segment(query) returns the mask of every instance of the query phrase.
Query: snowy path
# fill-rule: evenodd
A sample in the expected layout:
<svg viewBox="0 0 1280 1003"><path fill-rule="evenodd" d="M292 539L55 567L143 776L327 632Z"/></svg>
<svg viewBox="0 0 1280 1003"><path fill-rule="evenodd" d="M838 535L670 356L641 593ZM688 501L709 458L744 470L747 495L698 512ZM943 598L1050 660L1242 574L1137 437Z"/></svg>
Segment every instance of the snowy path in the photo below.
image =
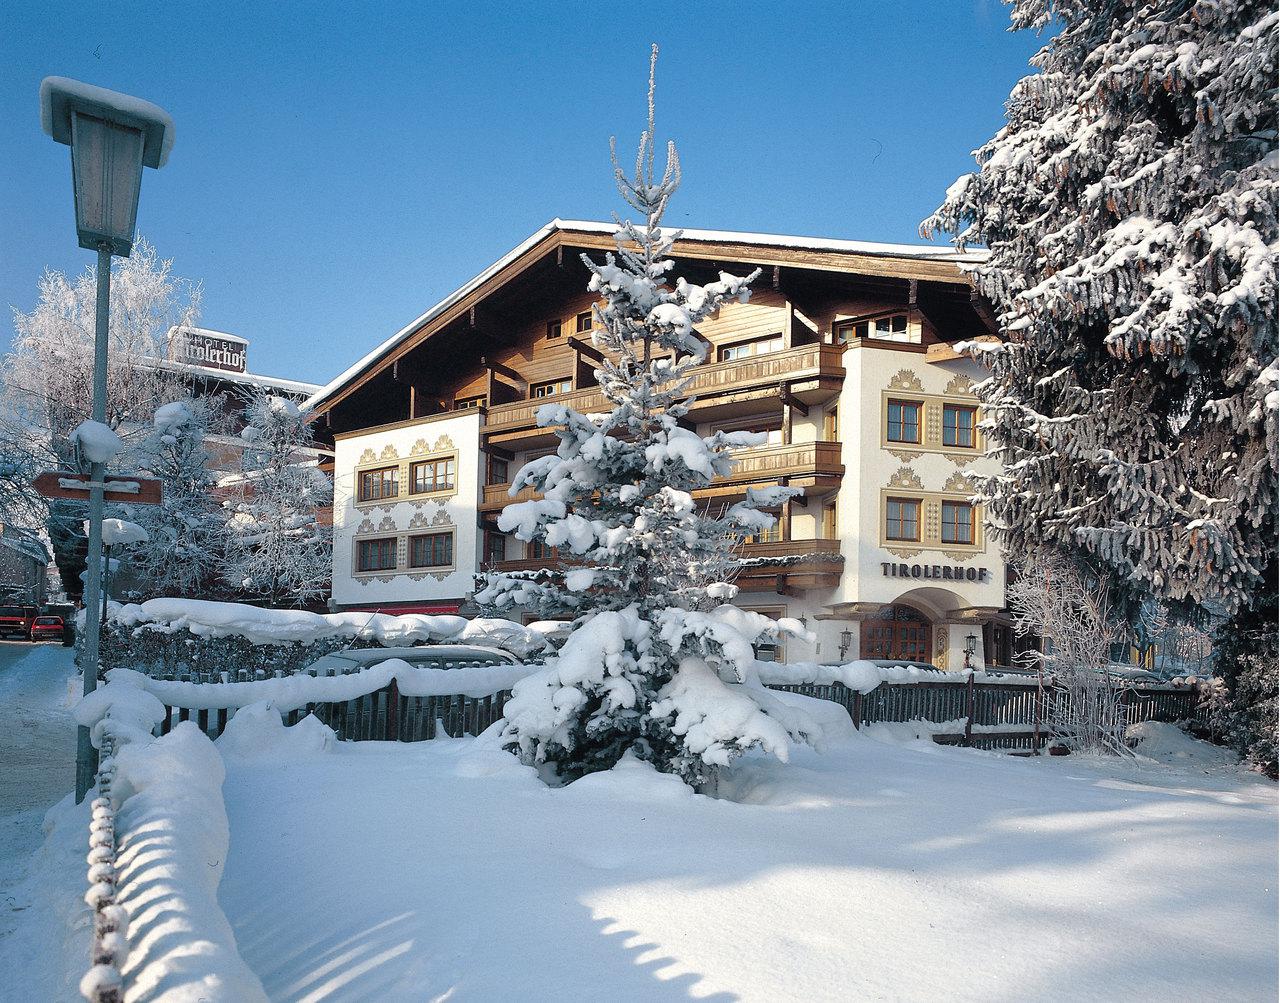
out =
<svg viewBox="0 0 1280 1003"><path fill-rule="evenodd" d="M74 672L74 649L48 644L34 646L25 642L0 642L0 940L9 935L27 902L16 899L13 887L23 876L25 860L42 844L41 824L46 811L74 788L75 727L66 709L67 680Z"/></svg>
<svg viewBox="0 0 1280 1003"><path fill-rule="evenodd" d="M553 792L503 754L458 740L399 747L373 743L290 759L282 750L229 766L225 791L233 838L219 895L245 959L275 1000L662 1000L1027 999L1274 999L1276 994L1277 787L1241 773L1206 746L1175 765L1094 764L1079 760L1034 760L863 737L819 755L801 749L790 768L762 760L744 764L733 786L740 803L695 797L673 781L634 764Z"/></svg>

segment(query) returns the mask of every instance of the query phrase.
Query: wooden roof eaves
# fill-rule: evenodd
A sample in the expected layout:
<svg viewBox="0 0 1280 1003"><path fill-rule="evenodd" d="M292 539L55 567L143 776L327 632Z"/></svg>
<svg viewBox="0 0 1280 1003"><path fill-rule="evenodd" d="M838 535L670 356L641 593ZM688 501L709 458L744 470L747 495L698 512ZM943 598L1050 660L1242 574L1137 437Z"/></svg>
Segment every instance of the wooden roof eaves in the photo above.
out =
<svg viewBox="0 0 1280 1003"><path fill-rule="evenodd" d="M400 359L418 347L556 248L569 245L590 250L615 250L613 234L573 229L555 221L530 237L531 243L508 262L496 262L411 325L407 330L389 340L384 351L371 353L358 371L339 378L340 385L329 384L306 403L316 415L324 414ZM672 247L673 256L717 262L738 262L763 266L778 265L833 272L844 272L907 280L914 278L971 288L971 284L956 262L921 259L903 255L811 250L749 242L680 240Z"/></svg>

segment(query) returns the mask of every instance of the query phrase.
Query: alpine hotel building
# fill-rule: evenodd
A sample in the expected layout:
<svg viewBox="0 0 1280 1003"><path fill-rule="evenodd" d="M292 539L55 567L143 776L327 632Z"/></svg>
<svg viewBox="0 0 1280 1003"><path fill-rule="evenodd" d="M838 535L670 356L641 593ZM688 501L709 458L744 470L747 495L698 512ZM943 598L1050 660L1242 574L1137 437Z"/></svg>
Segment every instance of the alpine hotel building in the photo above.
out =
<svg viewBox="0 0 1280 1003"><path fill-rule="evenodd" d="M698 331L712 347L692 386L697 432L741 428L767 434L767 445L740 450L732 474L701 494L712 505L740 500L748 486L783 483L805 493L781 508L775 530L746 544L736 603L746 608L805 619L817 645L790 642L779 658L826 661L886 657L929 661L944 669L1009 663L1011 636L1004 608L1005 566L966 487L966 471L989 470L972 386L985 372L951 347L956 341L993 336L992 316L959 267L977 257L944 249L688 229L675 247L676 274L705 283L722 269L742 274L761 267L749 304L730 304ZM520 569L546 566L558 557L497 531L496 516L511 500L509 486L521 464L556 448L555 434L535 426L534 413L543 402L561 401L587 414L606 408L592 375L600 355L591 344L592 302L582 252L600 259L613 247L612 224L555 220L374 350L311 398L319 436L334 443L334 606L339 609L465 613L475 574L483 568Z"/></svg>

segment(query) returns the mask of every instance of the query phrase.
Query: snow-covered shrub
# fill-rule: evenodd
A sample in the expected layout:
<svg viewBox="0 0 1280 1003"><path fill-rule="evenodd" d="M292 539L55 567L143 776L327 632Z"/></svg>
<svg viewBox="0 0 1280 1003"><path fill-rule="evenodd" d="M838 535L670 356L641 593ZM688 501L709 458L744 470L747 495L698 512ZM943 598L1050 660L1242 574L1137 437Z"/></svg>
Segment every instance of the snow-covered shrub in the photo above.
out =
<svg viewBox="0 0 1280 1003"><path fill-rule="evenodd" d="M708 347L695 328L727 302L746 302L752 278L723 273L707 286L671 278L670 250L680 233L661 229L662 216L681 179L675 144L668 144L665 173L654 174L653 79L651 63L648 128L642 137L632 178L613 160L617 189L644 222L618 221L615 251L600 263L583 256L592 276L588 288L599 295L592 339L605 358L595 373L610 411L587 416L561 404L547 403L536 412L539 426L554 429L561 443L556 453L530 462L518 472L510 492L534 487L543 497L505 507L498 526L523 540L544 542L576 562L548 573L484 575L475 599L496 612L529 606L546 615L576 615L576 629L547 670L518 684L507 708L506 742L530 760L554 763L562 780L613 767L627 750L696 784L745 749L758 746L785 757L788 735L801 738L803 730L749 675L755 639L798 628L723 605L735 594L736 549L745 537L773 524L774 517L759 508L777 506L797 492L788 488L756 489L721 513L695 504L693 493L731 470L730 448L764 443L761 435L739 432L700 437L685 426L692 371L705 361Z"/></svg>

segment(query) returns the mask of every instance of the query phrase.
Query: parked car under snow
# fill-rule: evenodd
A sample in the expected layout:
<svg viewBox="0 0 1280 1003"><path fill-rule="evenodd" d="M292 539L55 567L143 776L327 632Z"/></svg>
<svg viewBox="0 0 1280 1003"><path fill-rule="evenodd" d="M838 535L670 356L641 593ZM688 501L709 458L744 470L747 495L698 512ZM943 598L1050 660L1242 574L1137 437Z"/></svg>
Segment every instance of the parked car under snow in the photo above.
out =
<svg viewBox="0 0 1280 1003"><path fill-rule="evenodd" d="M452 669L483 666L520 664L520 660L510 653L497 648L470 645L439 644L407 647L380 647L338 651L325 655L307 667L302 671L319 676L344 675L362 670L392 659L400 659L411 665L429 668Z"/></svg>

